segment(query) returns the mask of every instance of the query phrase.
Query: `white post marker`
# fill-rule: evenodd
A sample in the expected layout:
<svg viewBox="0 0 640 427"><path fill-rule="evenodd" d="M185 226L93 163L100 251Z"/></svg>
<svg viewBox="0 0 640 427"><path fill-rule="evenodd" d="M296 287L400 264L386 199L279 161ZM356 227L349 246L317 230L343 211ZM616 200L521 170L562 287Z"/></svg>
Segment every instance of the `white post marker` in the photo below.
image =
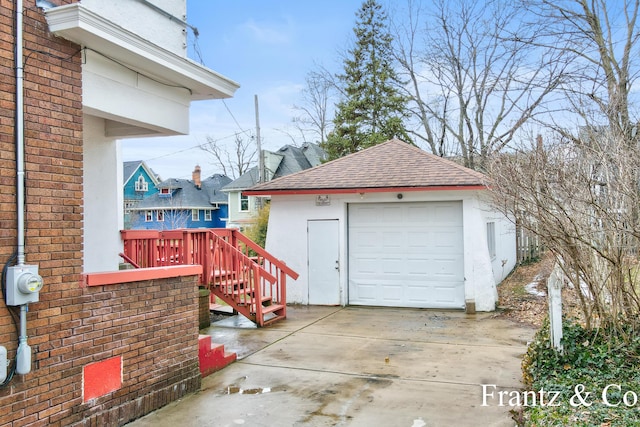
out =
<svg viewBox="0 0 640 427"><path fill-rule="evenodd" d="M554 267L552 272L547 281L548 296L551 345L557 350L562 352L563 348L561 341L563 335L562 326L562 306L561 293L563 281L563 274L557 263Z"/></svg>

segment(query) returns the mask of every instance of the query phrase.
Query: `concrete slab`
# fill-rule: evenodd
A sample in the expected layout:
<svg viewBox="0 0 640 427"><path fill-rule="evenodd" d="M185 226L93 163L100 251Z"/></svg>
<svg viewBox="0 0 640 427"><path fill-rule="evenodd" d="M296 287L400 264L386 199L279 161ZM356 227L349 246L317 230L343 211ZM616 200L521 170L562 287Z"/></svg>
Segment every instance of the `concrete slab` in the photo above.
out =
<svg viewBox="0 0 640 427"><path fill-rule="evenodd" d="M491 402L489 406L482 406L482 384L495 384L499 390L516 390L521 387L520 359L535 331L489 313L472 315L451 311L349 307L289 307L287 320L262 329L231 328L214 324L207 332L230 351L238 351L241 360L204 379L202 390L130 424L135 427L154 426L275 426L363 426L382 425L416 427L449 425L464 426L513 426L507 407Z"/></svg>

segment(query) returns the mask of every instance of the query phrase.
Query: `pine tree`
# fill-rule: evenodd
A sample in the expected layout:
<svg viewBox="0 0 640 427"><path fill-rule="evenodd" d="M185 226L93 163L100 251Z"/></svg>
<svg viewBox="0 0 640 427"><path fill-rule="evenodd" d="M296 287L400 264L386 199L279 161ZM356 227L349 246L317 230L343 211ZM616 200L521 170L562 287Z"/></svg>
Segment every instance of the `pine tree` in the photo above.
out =
<svg viewBox="0 0 640 427"><path fill-rule="evenodd" d="M337 76L342 86L344 97L337 105L334 120L335 129L328 137L323 146L330 160L367 148L393 138L398 138L407 142L411 142L403 122L407 115L406 104L407 100L399 92L397 86L400 82L393 67L392 45L393 39L388 29L387 14L376 0L365 0L357 14L357 19L354 31L356 38L354 47L347 52L347 57L344 62L344 74Z"/></svg>

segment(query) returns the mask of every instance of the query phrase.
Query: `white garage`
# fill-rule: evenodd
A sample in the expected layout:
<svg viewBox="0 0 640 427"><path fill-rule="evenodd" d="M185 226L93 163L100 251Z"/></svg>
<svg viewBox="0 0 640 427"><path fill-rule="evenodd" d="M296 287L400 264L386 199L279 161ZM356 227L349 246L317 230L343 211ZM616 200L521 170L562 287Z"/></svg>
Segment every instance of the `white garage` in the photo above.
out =
<svg viewBox="0 0 640 427"><path fill-rule="evenodd" d="M348 304L376 306L448 308L464 308L465 302L464 288L462 206L460 201L445 202L417 202L407 203L351 204L348 208L348 231L349 252L348 273L349 279Z"/></svg>
<svg viewBox="0 0 640 427"><path fill-rule="evenodd" d="M332 305L354 305L494 311L497 301L497 285L512 269L516 263L515 230L511 222L486 203L486 176L397 140L392 140L307 170L258 185L244 192L248 195L271 197L271 204L266 249L299 273L298 280L287 283L287 301L291 303Z"/></svg>

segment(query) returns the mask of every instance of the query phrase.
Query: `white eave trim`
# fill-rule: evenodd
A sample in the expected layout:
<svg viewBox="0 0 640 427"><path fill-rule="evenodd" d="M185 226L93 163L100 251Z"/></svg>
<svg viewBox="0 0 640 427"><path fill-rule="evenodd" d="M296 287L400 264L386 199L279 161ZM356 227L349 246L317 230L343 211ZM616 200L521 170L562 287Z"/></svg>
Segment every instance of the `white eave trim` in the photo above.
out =
<svg viewBox="0 0 640 427"><path fill-rule="evenodd" d="M74 3L53 8L45 12L50 31L54 34L84 47L90 48L119 62L124 63L142 73L153 77L168 84L185 87L191 91L191 100L219 99L231 97L239 87L239 84L187 58L179 56L156 45L98 15L79 3Z"/></svg>

